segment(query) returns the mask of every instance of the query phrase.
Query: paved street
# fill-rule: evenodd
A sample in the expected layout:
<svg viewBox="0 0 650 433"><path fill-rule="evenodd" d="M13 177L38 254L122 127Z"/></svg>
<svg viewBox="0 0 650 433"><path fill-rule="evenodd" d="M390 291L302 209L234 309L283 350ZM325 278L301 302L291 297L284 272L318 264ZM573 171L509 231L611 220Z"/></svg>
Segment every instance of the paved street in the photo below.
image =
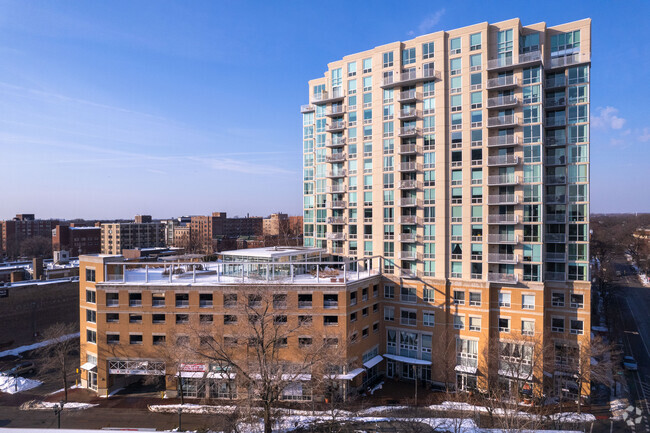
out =
<svg viewBox="0 0 650 433"><path fill-rule="evenodd" d="M616 270L621 272L622 276L616 283L619 287L615 300L619 314L619 322L613 327L613 331L623 344L625 355L632 355L638 363L638 372L625 372L632 396L632 404L644 410L642 422L634 428L636 432L650 432L650 319L650 288L645 287L640 283L631 266L622 261L616 264Z"/></svg>

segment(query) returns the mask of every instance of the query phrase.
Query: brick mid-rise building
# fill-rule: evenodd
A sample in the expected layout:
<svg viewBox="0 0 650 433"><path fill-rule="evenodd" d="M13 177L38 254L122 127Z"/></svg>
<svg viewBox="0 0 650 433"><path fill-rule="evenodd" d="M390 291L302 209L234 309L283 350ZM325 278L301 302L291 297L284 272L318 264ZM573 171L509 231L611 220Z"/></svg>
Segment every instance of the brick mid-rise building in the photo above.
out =
<svg viewBox="0 0 650 433"><path fill-rule="evenodd" d="M0 238L2 249L2 253L12 256L18 256L19 253L20 243L26 239L36 237L43 237L51 239L52 235L52 230L59 224L59 220L48 220L36 219L34 214L18 214L15 218L1 222Z"/></svg>

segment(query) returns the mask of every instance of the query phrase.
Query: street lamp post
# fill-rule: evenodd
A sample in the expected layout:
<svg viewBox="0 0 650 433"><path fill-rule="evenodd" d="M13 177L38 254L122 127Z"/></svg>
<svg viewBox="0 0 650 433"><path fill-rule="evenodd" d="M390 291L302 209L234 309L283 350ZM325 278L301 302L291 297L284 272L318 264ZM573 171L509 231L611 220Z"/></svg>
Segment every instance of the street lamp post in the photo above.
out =
<svg viewBox="0 0 650 433"><path fill-rule="evenodd" d="M61 400L58 405L56 403L54 406L54 412L57 417L57 428L60 429L61 423L61 413L63 410L64 404L65 404L63 400Z"/></svg>
<svg viewBox="0 0 650 433"><path fill-rule="evenodd" d="M180 406L177 411L178 413L178 422L179 428L178 426L178 431L182 431L182 409Z"/></svg>

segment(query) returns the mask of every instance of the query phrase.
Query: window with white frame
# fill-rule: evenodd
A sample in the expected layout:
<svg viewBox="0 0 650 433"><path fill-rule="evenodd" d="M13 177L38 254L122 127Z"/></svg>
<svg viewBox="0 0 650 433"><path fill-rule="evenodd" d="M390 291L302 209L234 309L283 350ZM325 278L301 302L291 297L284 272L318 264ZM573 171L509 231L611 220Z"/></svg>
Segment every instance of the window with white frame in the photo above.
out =
<svg viewBox="0 0 650 433"><path fill-rule="evenodd" d="M522 309L534 309L535 307L535 296L532 294L523 294L522 297Z"/></svg>
<svg viewBox="0 0 650 433"><path fill-rule="evenodd" d="M498 296L498 302L500 307L504 307L509 308L511 305L511 294L508 292L500 292Z"/></svg>
<svg viewBox="0 0 650 433"><path fill-rule="evenodd" d="M423 322L424 326L433 327L435 324L435 312L433 311L424 311L423 314Z"/></svg>
<svg viewBox="0 0 650 433"><path fill-rule="evenodd" d="M395 308L391 306L385 306L384 309L384 320L389 321L394 321L395 316Z"/></svg>
<svg viewBox="0 0 650 433"><path fill-rule="evenodd" d="M534 335L535 325L535 321L531 320L522 319L521 324L521 331L522 335L528 336L532 336Z"/></svg>
<svg viewBox="0 0 650 433"><path fill-rule="evenodd" d="M509 318L503 317L499 317L498 320L498 324L499 332L510 332L510 325L511 319Z"/></svg>
<svg viewBox="0 0 650 433"><path fill-rule="evenodd" d="M456 329L460 330L465 329L465 316L463 315L453 315L453 321L454 329Z"/></svg>
<svg viewBox="0 0 650 433"><path fill-rule="evenodd" d="M481 329L481 317L471 316L469 318L469 330L472 331L480 331Z"/></svg>

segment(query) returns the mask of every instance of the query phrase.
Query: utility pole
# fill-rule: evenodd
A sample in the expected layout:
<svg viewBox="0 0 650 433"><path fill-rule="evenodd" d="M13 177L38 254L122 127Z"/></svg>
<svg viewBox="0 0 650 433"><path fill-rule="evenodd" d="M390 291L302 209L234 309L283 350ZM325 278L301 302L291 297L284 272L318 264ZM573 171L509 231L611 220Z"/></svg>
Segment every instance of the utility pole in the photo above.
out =
<svg viewBox="0 0 650 433"><path fill-rule="evenodd" d="M417 365L414 364L413 367L415 379L415 394L414 398L415 402L415 406L417 406L417 396L418 378L417 369Z"/></svg>

